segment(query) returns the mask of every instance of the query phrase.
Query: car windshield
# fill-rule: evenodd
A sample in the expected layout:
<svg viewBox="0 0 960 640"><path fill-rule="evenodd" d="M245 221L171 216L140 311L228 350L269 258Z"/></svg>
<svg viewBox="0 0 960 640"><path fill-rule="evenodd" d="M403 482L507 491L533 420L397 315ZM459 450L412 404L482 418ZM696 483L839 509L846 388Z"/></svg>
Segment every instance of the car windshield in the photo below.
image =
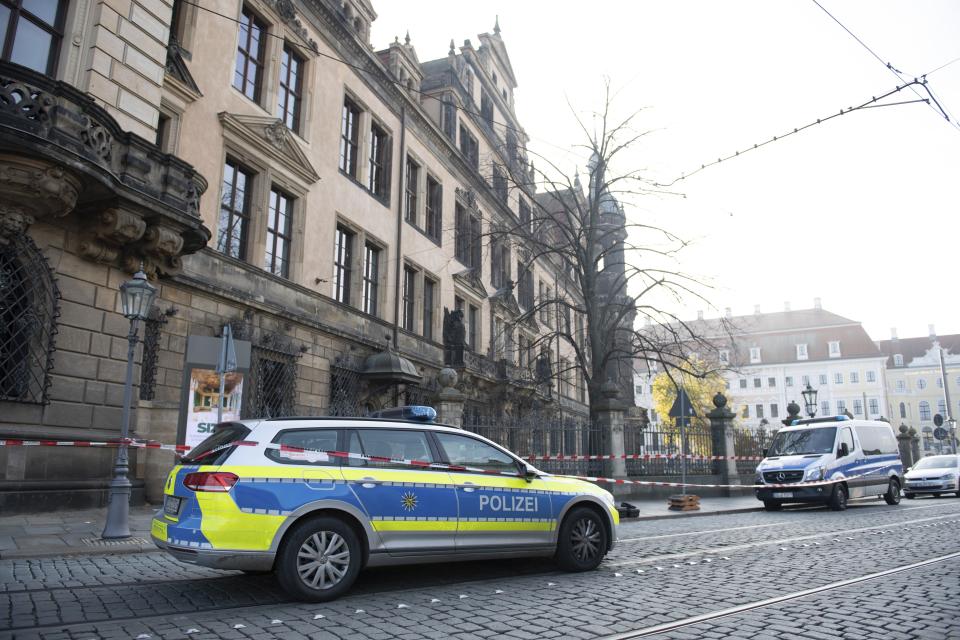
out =
<svg viewBox="0 0 960 640"><path fill-rule="evenodd" d="M835 427L782 431L775 436L768 451L767 456L774 456L830 453L833 449L836 432Z"/></svg>
<svg viewBox="0 0 960 640"><path fill-rule="evenodd" d="M958 466L957 456L933 456L921 459L914 467L916 469L949 468L954 468Z"/></svg>

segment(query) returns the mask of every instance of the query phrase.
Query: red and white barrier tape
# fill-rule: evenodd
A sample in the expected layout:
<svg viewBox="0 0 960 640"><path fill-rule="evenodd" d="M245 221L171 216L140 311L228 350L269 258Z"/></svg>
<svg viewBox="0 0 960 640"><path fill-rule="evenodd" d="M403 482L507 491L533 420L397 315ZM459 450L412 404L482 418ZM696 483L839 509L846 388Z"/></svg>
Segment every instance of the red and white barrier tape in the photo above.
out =
<svg viewBox="0 0 960 640"><path fill-rule="evenodd" d="M689 454L623 454L597 455L558 454L554 455L537 455L523 456L524 460L535 461L567 461L590 460L614 460L618 459L633 460L669 460L686 458L687 460L700 461L722 461L726 460L741 461L760 461L765 459L761 456L712 456Z"/></svg>
<svg viewBox="0 0 960 640"><path fill-rule="evenodd" d="M352 459L384 464L394 464L428 470L478 473L511 477L525 477L519 473L424 461L365 455L358 453L304 448L281 444L277 450L285 458L318 461L327 458ZM649 481L560 474L550 474L550 476L575 479L589 482L607 484L651 486L752 489L756 488L777 489L793 489L804 487L830 485L861 477L857 475L817 481L782 484L713 484ZM191 450L190 446L162 444L158 442L132 439L109 441L77 441L0 439L0 446L65 446L88 447L118 447L123 444L136 448L171 450L181 452ZM622 456L558 456L554 457L530 457L526 459L588 459L592 460L617 459ZM200 458L232 446L254 446L259 443L249 441L233 441L203 453ZM691 459L726 459L722 457L694 457ZM661 455L668 458L670 453ZM742 457L731 459L747 459Z"/></svg>

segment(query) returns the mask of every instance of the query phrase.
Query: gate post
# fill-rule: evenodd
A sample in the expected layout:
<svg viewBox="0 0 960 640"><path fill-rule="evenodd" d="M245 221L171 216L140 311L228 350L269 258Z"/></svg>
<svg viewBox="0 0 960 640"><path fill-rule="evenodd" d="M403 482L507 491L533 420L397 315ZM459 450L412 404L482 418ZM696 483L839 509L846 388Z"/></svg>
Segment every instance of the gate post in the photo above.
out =
<svg viewBox="0 0 960 640"><path fill-rule="evenodd" d="M908 432L911 438L911 442L912 460L915 462L919 461L921 457L920 446L920 436L914 427L910 427Z"/></svg>
<svg viewBox="0 0 960 640"><path fill-rule="evenodd" d="M739 484L739 477L736 461L731 457L735 455L735 436L732 422L735 415L727 407L727 398L719 391L713 398L714 409L707 413L707 417L710 421L713 446L713 455L722 456L724 460L716 460L713 464L713 472L719 476L720 484ZM723 493L730 495L730 489L726 489Z"/></svg>
<svg viewBox="0 0 960 640"><path fill-rule="evenodd" d="M438 396L438 418L441 423L462 428L463 424L464 402L464 394L454 387L458 380L457 372L451 368L443 368L437 375L437 380L441 387Z"/></svg>
<svg viewBox="0 0 960 640"><path fill-rule="evenodd" d="M913 466L914 462L913 453L911 445L912 436L908 433L909 429L906 424L900 424L899 431L897 438L898 446L901 460L905 469Z"/></svg>
<svg viewBox="0 0 960 640"><path fill-rule="evenodd" d="M613 381L609 380L601 386L601 398L594 404L597 421L603 435L609 444L606 451L602 450L598 453L612 455L613 459L605 460L603 466L605 476L625 479L626 475L624 434L624 407L619 398L619 389Z"/></svg>

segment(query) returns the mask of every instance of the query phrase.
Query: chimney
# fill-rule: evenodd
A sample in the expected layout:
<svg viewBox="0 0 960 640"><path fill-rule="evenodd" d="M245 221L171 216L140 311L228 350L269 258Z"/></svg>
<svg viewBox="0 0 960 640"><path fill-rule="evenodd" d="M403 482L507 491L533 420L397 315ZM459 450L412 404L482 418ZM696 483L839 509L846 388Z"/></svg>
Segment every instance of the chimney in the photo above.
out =
<svg viewBox="0 0 960 640"><path fill-rule="evenodd" d="M754 314L756 315L760 315L761 313L761 309L759 304L756 304L754 308Z"/></svg>
<svg viewBox="0 0 960 640"><path fill-rule="evenodd" d="M732 310L730 307L726 307L725 310L725 317L729 319L730 318L732 317Z"/></svg>
<svg viewBox="0 0 960 640"><path fill-rule="evenodd" d="M891 337L892 340L898 340L897 329L894 327L890 329Z"/></svg>
<svg viewBox="0 0 960 640"><path fill-rule="evenodd" d="M929 337L934 340L937 336L934 324L930 324L928 325Z"/></svg>
<svg viewBox="0 0 960 640"><path fill-rule="evenodd" d="M784 304L784 311L786 312L790 312L791 310L790 303L789 301L785 301Z"/></svg>
<svg viewBox="0 0 960 640"><path fill-rule="evenodd" d="M819 297L815 297L814 300L814 309L819 310L822 308L821 305L821 298Z"/></svg>
<svg viewBox="0 0 960 640"><path fill-rule="evenodd" d="M704 313L702 310L697 312L697 320L700 321L704 320Z"/></svg>

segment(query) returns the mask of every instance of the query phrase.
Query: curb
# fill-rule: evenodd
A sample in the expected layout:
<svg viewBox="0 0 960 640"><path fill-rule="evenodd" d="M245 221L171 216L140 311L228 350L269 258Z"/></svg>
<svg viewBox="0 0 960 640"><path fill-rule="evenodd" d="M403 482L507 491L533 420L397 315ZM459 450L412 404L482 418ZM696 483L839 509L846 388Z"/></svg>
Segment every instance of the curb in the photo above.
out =
<svg viewBox="0 0 960 640"><path fill-rule="evenodd" d="M124 555L160 551L153 543L145 544L136 543L128 545L120 545L108 547L82 547L48 546L25 549L4 550L0 551L0 561L9 560L35 559L44 558L101 555Z"/></svg>
<svg viewBox="0 0 960 640"><path fill-rule="evenodd" d="M693 512L682 512L674 514L653 515L634 517L636 518L621 518L619 522L633 522L663 520L667 520L683 518L713 516L717 516L729 514L737 514L764 511L764 506L733 509Z"/></svg>

